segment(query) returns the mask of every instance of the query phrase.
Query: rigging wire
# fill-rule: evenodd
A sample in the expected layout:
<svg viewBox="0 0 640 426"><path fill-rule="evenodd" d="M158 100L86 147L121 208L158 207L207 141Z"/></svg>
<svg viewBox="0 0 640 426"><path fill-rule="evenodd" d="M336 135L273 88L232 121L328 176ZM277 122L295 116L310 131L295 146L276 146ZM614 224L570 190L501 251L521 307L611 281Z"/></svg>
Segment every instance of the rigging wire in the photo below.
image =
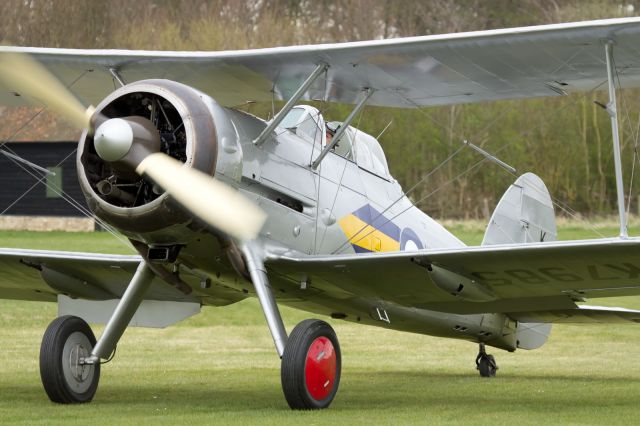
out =
<svg viewBox="0 0 640 426"><path fill-rule="evenodd" d="M44 183L47 188L59 196L65 201L85 216L94 220L103 228L119 241L129 248L131 247L127 239L118 234L115 229L98 217L60 188L55 187L46 181L46 174L40 175L34 173L19 162L7 156L15 164L28 174L35 178L36 182L0 213L2 215L18 202L39 184ZM8 141L14 138L25 128L47 109L46 105L41 108L32 116L9 136L6 140L0 143L0 147L10 152L19 157L13 150L6 145ZM90 71L85 70L66 87L70 88ZM55 166L58 167L70 157L76 153L77 149L75 149Z"/></svg>
<svg viewBox="0 0 640 426"><path fill-rule="evenodd" d="M382 223L380 227L393 220L413 207L417 207L424 201L435 194L444 187L450 184L473 171L488 159L484 158L479 161L458 175L446 182L391 218ZM600 88L608 80L604 80L574 101L566 104L554 109L549 115L555 115L559 112L567 108L576 104L578 100L585 98ZM344 247L350 243L355 244L368 236L377 229L374 228L356 241L351 241L355 235L366 229L370 225L364 225L357 233L332 252L334 254L342 251ZM562 210L573 218L578 218L577 213L567 205L559 200L551 197L553 203ZM406 102L411 104L428 118L433 121L435 120L423 110L425 109L406 97L400 97ZM545 123L542 122L537 125L520 133L517 139L521 138L536 130ZM515 143L517 143L515 137L514 140L505 144L493 154L496 155ZM401 199L415 189L422 180L415 184L399 198ZM604 237L591 223L588 223L590 230L599 236ZM381 213L372 220L372 225L383 214ZM448 127L436 122L441 127L446 130L450 130ZM506 172L516 176L517 175L506 170ZM449 157L443 161L450 161ZM396 200L391 204L396 204ZM387 211L391 206L384 210ZM439 170L440 164L437 168Z"/></svg>
<svg viewBox="0 0 640 426"><path fill-rule="evenodd" d="M336 192L331 205L330 214L333 213L338 196L343 183L344 175L349 162L348 158L343 158L344 162L344 166L342 171ZM358 118L357 127L355 127L355 133L353 139L354 143L357 135L360 130L359 129L360 124L362 116L363 116L364 108L358 113ZM326 235L327 231L327 227L325 227L321 241L320 245L322 246L324 242ZM346 139L350 137L344 132L342 137ZM354 151L352 144L350 153L351 151L352 155Z"/></svg>
<svg viewBox="0 0 640 426"><path fill-rule="evenodd" d="M4 146L31 123L42 113L47 109L47 105L41 107L38 111L19 127L8 137L7 137L5 141L0 141L0 148L4 148L10 152L16 154L8 147ZM83 77L89 72L89 70L85 70L66 87L70 88L74 85Z"/></svg>
<svg viewBox="0 0 640 426"><path fill-rule="evenodd" d="M392 221L412 208L416 208L424 201L446 186L472 171L488 160L484 158L474 164L474 165L443 184L414 203L413 203L390 218L385 218L386 220L378 226L381 227ZM355 241L351 242L351 244L356 244L378 229L371 227L372 229L366 234ZM341 245L338 249L334 250L331 254L338 254L350 242L348 241ZM370 226L366 224L359 232L363 229L370 227ZM380 217L381 215L376 216Z"/></svg>
<svg viewBox="0 0 640 426"><path fill-rule="evenodd" d="M313 234L314 238L313 245L313 252L315 252L317 248L317 236L318 222L320 214L320 205L319 201L316 204L316 212L314 224L314 230ZM319 119L314 120L316 124L316 129L314 133L310 159L308 164L311 164L313 160L313 154L314 154L317 137L316 138L318 130L321 132L325 129L318 129L318 123L321 113L319 109L318 110L317 118ZM318 180L317 185L316 200L321 200L320 199L322 178L321 175L322 168L321 164L317 171ZM320 153L322 150L322 132L320 134L319 142L320 146ZM311 114L309 114L309 118L311 118Z"/></svg>
<svg viewBox="0 0 640 426"><path fill-rule="evenodd" d="M36 182L12 203L1 212L0 215L4 214L7 211L21 199L25 196L40 183L44 183L47 188L59 196L86 217L94 219L97 223L113 236L129 248L131 247L127 239L123 238L116 230L104 221L96 216L80 203L60 188L57 187L46 182L46 175L39 176L18 162L11 160L17 165L30 175L36 179ZM57 168L61 165L77 151L75 149L56 165Z"/></svg>
<svg viewBox="0 0 640 426"><path fill-rule="evenodd" d="M15 154L6 144L11 140L18 134L36 118L46 109L46 107L42 107L21 126L16 130L8 137L7 137L5 141L0 142L0 148L3 148Z"/></svg>
<svg viewBox="0 0 640 426"><path fill-rule="evenodd" d="M116 234L115 230L99 218L92 216L91 212L82 205L67 193L56 187L45 182L46 187L79 211L84 215L95 220L99 224L112 234L115 237L128 246L128 243L117 234ZM0 215L5 213L7 211L21 199L25 196L39 184L45 180L46 176L39 176L22 166L20 163L14 162L17 165L30 175L38 180L10 205L1 212ZM58 167L72 155L75 153L75 149L55 166Z"/></svg>
<svg viewBox="0 0 640 426"><path fill-rule="evenodd" d="M626 224L628 228L629 222L629 217L631 205L633 185L635 170L636 163L638 160L638 135L640 132L640 115L639 113L638 124L636 128L636 133L634 137L633 154L632 166L630 176L629 192L628 192L626 212Z"/></svg>
<svg viewBox="0 0 640 426"><path fill-rule="evenodd" d="M580 100L585 98L591 95L608 81L604 80L585 93L580 97L570 103L566 103L552 110L549 116L553 116L575 104ZM546 120L542 120L539 124L528 129L520 133L518 137L507 143L495 151L494 155L498 155L498 154L517 142L517 140L526 136L541 127L546 123ZM575 219L579 219L577 212L567 204L555 197L551 197L553 203L570 216ZM593 224L587 222L590 230L600 237L604 237ZM512 175L517 177L517 174L511 173Z"/></svg>
<svg viewBox="0 0 640 426"><path fill-rule="evenodd" d="M373 227L376 221L381 217L396 204L406 197L423 182L439 170L461 152L464 146L460 146L455 152L451 154L443 161L428 173L426 174L408 190L404 192L395 200L371 220L371 224L366 224L363 226L346 241L342 243L342 245L333 251L334 254L342 250L346 246L363 231L370 226ZM354 242L356 244L376 229L374 229L360 239ZM384 226L388 221L380 225L380 226Z"/></svg>
<svg viewBox="0 0 640 426"><path fill-rule="evenodd" d="M27 169L20 163L8 157L13 162L33 177L37 179L35 183L29 188L25 191L15 200L8 206L4 210L0 212L0 216L4 214L9 210L23 198L40 183L46 180L46 175L39 176ZM58 163L55 167L58 167L72 155L74 154L76 150L74 150ZM58 189L52 185L47 185L47 188L54 192Z"/></svg>
<svg viewBox="0 0 640 426"><path fill-rule="evenodd" d="M322 178L322 161L318 168L318 184L316 198L317 201L316 206L316 213L315 224L314 241L313 252L316 253L318 249L317 240L318 221L320 214L320 190ZM345 157L345 162L331 208L329 212L329 216L333 213L333 209L341 187L348 161ZM332 108L325 102L322 109L318 111L318 115L323 115ZM322 246L326 236L327 228L325 227L320 244ZM313 147L315 147L315 137L314 139L314 144L312 148L312 153L308 164L312 164L313 160ZM358 121L358 126L362 115L362 111L361 110ZM326 129L321 129L321 131L326 132ZM347 138L346 134L342 137ZM320 152L322 152L322 148L321 146ZM326 120L325 122L325 128L326 126ZM321 140L322 140L322 133L321 136ZM325 92L326 94L326 87Z"/></svg>

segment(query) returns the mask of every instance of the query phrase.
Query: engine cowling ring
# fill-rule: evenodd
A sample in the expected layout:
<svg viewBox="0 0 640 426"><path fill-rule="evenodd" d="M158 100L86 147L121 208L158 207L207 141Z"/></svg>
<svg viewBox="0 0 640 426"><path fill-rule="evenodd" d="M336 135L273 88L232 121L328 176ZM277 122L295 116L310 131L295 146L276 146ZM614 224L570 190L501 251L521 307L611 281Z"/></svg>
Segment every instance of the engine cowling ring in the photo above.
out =
<svg viewBox="0 0 640 426"><path fill-rule="evenodd" d="M97 106L96 111L109 118L149 114L152 120L158 123L159 131L163 137L162 151L205 173L213 175L215 171L218 149L217 133L213 117L206 101L210 98L187 85L168 80L142 80L119 88L108 96ZM93 136L85 131L80 138L77 155L77 166L80 185L90 209L95 215L131 238L152 242L153 238L142 236L163 230L162 239L174 239L180 236L182 227L191 223L192 218L178 206L174 204L166 193L159 193L151 184L131 175L117 170L98 156L93 145ZM163 133L169 123L174 132ZM165 232L172 228L176 232Z"/></svg>

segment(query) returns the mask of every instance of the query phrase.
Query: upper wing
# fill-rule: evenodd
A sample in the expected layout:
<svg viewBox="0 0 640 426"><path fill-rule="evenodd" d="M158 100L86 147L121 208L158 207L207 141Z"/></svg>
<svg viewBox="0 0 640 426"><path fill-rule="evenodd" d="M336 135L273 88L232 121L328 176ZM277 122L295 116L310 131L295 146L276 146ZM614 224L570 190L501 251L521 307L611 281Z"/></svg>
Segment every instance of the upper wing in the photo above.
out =
<svg viewBox="0 0 640 426"><path fill-rule="evenodd" d="M627 18L430 36L335 44L314 45L239 51L207 52L166 52L111 50L88 50L0 47L0 52L15 51L31 53L87 103L96 104L115 88L109 68L116 68L126 82L150 78L167 78L191 85L211 95L222 105L237 105L252 100L288 99L318 64L323 62L330 65L325 78L319 78L306 95L308 99L324 99L335 102L354 103L364 87L377 90L369 100L370 105L401 107L412 107L560 95L566 92L591 90L607 80L603 40L615 40L615 62L623 86L634 87L640 83L640 18ZM6 105L22 104L22 99L9 87L0 90L0 103Z"/></svg>
<svg viewBox="0 0 640 426"><path fill-rule="evenodd" d="M592 297L640 295L640 238L627 239L608 239L514 245L481 246L439 250L424 250L412 252L372 253L353 255L293 257L285 255L273 256L265 262L270 271L284 277L297 287L304 281L320 291L330 292L337 288L343 292L375 300L382 300L405 306L459 314L499 312L508 313L531 313L542 317L544 312L577 309L576 302Z"/></svg>

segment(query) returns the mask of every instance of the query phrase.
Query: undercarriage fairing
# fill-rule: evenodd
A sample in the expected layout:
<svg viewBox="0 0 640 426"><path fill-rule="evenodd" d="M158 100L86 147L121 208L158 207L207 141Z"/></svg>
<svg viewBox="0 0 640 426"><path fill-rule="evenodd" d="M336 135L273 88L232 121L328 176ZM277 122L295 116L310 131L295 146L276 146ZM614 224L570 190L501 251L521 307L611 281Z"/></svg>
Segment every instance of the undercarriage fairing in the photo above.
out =
<svg viewBox="0 0 640 426"><path fill-rule="evenodd" d="M143 80L125 86L113 92L98 105L96 111L108 118L143 117L150 120L160 135L160 151L200 171L213 176L218 156L218 126L229 124L215 122L214 115L220 116L220 112L213 109L221 109L211 98L188 86L170 80ZM170 197L151 182L138 176L123 164L105 162L96 152L92 135L85 130L80 138L77 156L78 177L89 207L97 216L129 237L150 244L181 243L180 239L190 234L184 232L184 227L193 226L193 218L180 207L171 201Z"/></svg>

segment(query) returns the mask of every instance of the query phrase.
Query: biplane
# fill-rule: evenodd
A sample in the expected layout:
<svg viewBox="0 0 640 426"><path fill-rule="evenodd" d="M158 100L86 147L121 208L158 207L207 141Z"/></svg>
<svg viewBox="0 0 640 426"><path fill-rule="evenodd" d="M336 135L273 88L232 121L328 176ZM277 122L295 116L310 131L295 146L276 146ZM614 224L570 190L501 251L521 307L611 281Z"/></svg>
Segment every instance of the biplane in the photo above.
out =
<svg viewBox="0 0 640 426"><path fill-rule="evenodd" d="M553 323L640 322L640 311L583 305L587 298L640 295L640 239L627 236L616 107L616 87L640 86L640 18L630 18L373 41L218 52L178 52L0 47L0 104L7 105L42 104L84 130L77 148L77 175L95 221L127 238L138 254L130 256L0 248L0 298L57 302L59 313L44 333L40 353L40 372L46 394L56 403L83 403L91 401L97 390L102 363L112 356L127 326L165 327L199 312L202 306L224 306L257 296L281 362L281 381L286 400L292 409L326 408L333 401L340 383L341 353L337 336L326 320L305 319L287 333L278 305L286 305L326 317L397 330L466 340L480 345L475 364L483 377L495 376L497 364L484 346L508 350L537 348L545 343ZM469 247L412 204L391 173L378 139L351 125L365 105L412 108L564 95L608 88L620 220L620 237L558 242L553 201L541 178L525 172L509 187L493 212L481 246ZM250 101L268 101L285 100L283 108L268 121L232 107ZM341 122L326 122L321 111L303 102L314 99L354 106ZM107 323L98 340L87 323Z"/></svg>

